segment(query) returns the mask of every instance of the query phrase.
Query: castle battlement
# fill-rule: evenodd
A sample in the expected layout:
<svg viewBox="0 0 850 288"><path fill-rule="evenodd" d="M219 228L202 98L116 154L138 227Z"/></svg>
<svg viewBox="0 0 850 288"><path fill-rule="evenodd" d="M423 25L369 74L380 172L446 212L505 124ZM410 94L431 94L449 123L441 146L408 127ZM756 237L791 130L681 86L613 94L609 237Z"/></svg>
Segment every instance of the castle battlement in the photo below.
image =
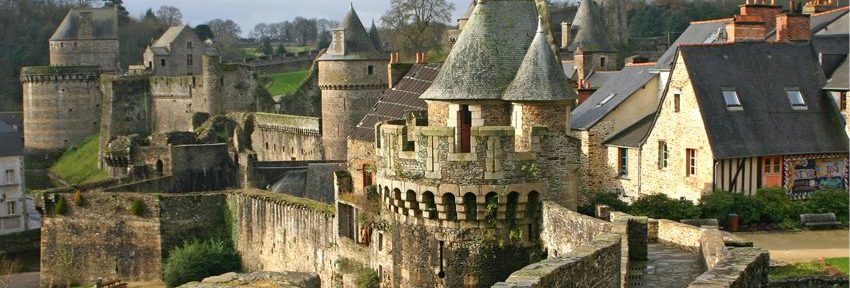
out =
<svg viewBox="0 0 850 288"><path fill-rule="evenodd" d="M22 67L21 72L20 81L24 83L35 83L59 81L97 81L100 74L100 68L97 66L32 66L30 67Z"/></svg>
<svg viewBox="0 0 850 288"><path fill-rule="evenodd" d="M321 136L321 118L293 115L265 113L255 113L254 118L258 127L262 129L267 129L281 131L296 134L311 136Z"/></svg>

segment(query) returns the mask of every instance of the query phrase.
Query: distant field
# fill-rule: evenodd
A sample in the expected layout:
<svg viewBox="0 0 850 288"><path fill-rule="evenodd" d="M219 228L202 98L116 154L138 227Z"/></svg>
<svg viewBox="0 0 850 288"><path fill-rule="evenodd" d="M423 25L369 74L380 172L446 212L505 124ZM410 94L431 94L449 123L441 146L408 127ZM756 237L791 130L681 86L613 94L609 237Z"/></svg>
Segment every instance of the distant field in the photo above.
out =
<svg viewBox="0 0 850 288"><path fill-rule="evenodd" d="M245 57L250 58L264 56L264 54L255 47L249 47L247 48L243 48L243 53ZM312 50L317 48L315 46L309 45L302 46L286 46L286 51L292 53ZM276 51L278 46L273 44L273 47Z"/></svg>
<svg viewBox="0 0 850 288"><path fill-rule="evenodd" d="M303 80L308 74L310 70L304 70L302 71L283 73L271 74L267 75L271 80L266 87L271 95L278 95L292 93L296 91Z"/></svg>
<svg viewBox="0 0 850 288"><path fill-rule="evenodd" d="M99 133L88 137L82 144L73 149L67 150L60 158L57 162L52 165L49 170L64 179L72 183L77 184L97 181L108 178L108 173L104 170L97 169L99 142Z"/></svg>

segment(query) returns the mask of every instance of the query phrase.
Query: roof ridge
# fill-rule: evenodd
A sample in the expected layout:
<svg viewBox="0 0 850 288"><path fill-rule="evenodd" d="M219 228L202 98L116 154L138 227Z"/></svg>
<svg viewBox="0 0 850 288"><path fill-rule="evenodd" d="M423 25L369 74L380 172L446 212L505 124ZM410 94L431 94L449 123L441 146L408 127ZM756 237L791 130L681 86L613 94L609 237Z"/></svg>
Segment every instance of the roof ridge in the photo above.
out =
<svg viewBox="0 0 850 288"><path fill-rule="evenodd" d="M724 18L712 19L695 21L691 21L690 24L700 24L711 23L726 22L731 21L735 18L729 17L728 18Z"/></svg>
<svg viewBox="0 0 850 288"><path fill-rule="evenodd" d="M813 16L820 16L822 15L834 13L850 9L850 6L845 6L837 8L834 9L816 13L810 15Z"/></svg>
<svg viewBox="0 0 850 288"><path fill-rule="evenodd" d="M644 62L640 63L628 63L624 65L627 67L644 66L653 66L657 64L657 62Z"/></svg>

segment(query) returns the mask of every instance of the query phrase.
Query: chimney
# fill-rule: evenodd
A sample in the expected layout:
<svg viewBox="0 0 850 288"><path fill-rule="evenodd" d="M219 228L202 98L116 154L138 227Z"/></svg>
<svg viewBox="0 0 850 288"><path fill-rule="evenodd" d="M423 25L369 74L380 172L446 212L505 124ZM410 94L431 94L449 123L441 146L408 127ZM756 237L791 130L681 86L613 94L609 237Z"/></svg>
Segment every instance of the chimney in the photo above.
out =
<svg viewBox="0 0 850 288"><path fill-rule="evenodd" d="M568 48L569 44L570 44L571 30L571 23L566 21L562 21L561 26L562 37L561 40L561 48L564 49Z"/></svg>
<svg viewBox="0 0 850 288"><path fill-rule="evenodd" d="M804 41L808 41L811 39L810 24L810 16L808 15L789 12L790 13L780 15L776 17L776 42Z"/></svg>
<svg viewBox="0 0 850 288"><path fill-rule="evenodd" d="M388 88L391 89L408 73L413 66L412 64L400 63L400 56L399 52L391 52L390 55L390 61L388 65Z"/></svg>
<svg viewBox="0 0 850 288"><path fill-rule="evenodd" d="M764 0L759 3L758 0L752 0L752 2L748 1L747 4L741 5L739 15L746 16L760 16L762 22L765 22L765 31L773 31L775 22L771 21L778 15L782 13L782 7L775 5L775 0L771 0L770 3Z"/></svg>
<svg viewBox="0 0 850 288"><path fill-rule="evenodd" d="M417 52L416 55L416 64L427 64L427 56L425 52Z"/></svg>
<svg viewBox="0 0 850 288"><path fill-rule="evenodd" d="M733 21L726 24L726 30L728 42L749 42L764 41L767 31L766 23L760 15L735 15Z"/></svg>
<svg viewBox="0 0 850 288"><path fill-rule="evenodd" d="M578 89L576 90L577 98L577 105L580 105L588 99L595 91L595 89L591 89L588 83L579 79L578 85Z"/></svg>

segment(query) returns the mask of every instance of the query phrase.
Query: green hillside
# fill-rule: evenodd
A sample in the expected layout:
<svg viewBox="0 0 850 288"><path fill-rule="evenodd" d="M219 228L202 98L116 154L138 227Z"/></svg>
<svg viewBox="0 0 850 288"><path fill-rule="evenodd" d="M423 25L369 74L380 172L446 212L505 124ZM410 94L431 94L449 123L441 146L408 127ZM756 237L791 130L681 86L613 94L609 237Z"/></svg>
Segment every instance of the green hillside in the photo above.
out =
<svg viewBox="0 0 850 288"><path fill-rule="evenodd" d="M49 169L53 173L71 183L76 184L92 182L108 178L107 172L97 168L99 144L99 134L95 134L86 138L84 142L67 150L60 158L57 162L52 165Z"/></svg>
<svg viewBox="0 0 850 288"><path fill-rule="evenodd" d="M309 70L304 70L302 71L272 74L267 75L270 79L270 80L266 87L271 95L276 95L287 94L295 92L304 79L308 76Z"/></svg>

